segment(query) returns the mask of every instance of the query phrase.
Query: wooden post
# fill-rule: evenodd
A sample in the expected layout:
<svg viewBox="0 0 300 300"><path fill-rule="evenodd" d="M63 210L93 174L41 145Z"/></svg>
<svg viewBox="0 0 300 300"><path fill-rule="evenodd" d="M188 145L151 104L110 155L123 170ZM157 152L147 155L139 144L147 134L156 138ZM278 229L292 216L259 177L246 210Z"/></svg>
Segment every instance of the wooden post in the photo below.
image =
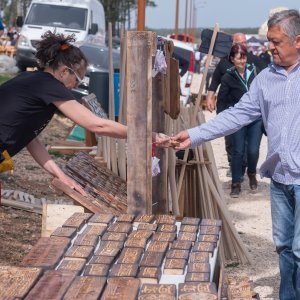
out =
<svg viewBox="0 0 300 300"><path fill-rule="evenodd" d="M138 31L142 31L145 30L145 16L146 0L138 0L138 12L137 25L137 29Z"/></svg>
<svg viewBox="0 0 300 300"><path fill-rule="evenodd" d="M154 153L156 157L160 158L160 172L157 176L153 177L152 186L152 205L153 213L161 213L163 214L168 213L167 194L167 163L166 150L162 148L156 148ZM152 109L153 131L156 132L165 132L165 124L164 101L164 87L163 74L159 73L153 78L152 85Z"/></svg>
<svg viewBox="0 0 300 300"><path fill-rule="evenodd" d="M179 0L176 0L176 6L175 21L175 28L174 32L175 36L175 39L178 39L178 26L179 10Z"/></svg>
<svg viewBox="0 0 300 300"><path fill-rule="evenodd" d="M152 173L151 169L152 165L152 56L153 36L153 32L136 32L132 31L127 33L127 113L128 135L127 185L128 205L128 213L152 213Z"/></svg>
<svg viewBox="0 0 300 300"><path fill-rule="evenodd" d="M112 44L112 25L110 21L109 23L109 32L108 30L109 36L108 35L109 41L109 119L114 121L115 119L115 111L114 107L115 103L114 94L114 72L113 65ZM108 138L108 144L109 142L108 150L110 153L110 161L107 161L108 164L110 169L116 174L118 174L117 160L116 145L116 140L113 138Z"/></svg>

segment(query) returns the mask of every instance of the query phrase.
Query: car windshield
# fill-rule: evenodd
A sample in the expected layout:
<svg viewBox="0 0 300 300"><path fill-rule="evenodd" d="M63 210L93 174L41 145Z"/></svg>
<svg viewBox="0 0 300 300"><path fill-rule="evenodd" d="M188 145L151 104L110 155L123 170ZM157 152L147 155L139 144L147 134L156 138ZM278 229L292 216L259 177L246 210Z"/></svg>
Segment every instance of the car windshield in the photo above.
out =
<svg viewBox="0 0 300 300"><path fill-rule="evenodd" d="M108 48L99 48L92 46L81 46L80 48L88 60L89 63L96 67L98 67L109 70ZM120 69L120 55L119 51L114 50L113 53L113 68L116 69Z"/></svg>
<svg viewBox="0 0 300 300"><path fill-rule="evenodd" d="M84 30L86 29L88 10L84 8L71 7L58 5L42 4L33 4L30 11L28 16L25 21L25 24L30 25L50 26L67 28L80 30Z"/></svg>

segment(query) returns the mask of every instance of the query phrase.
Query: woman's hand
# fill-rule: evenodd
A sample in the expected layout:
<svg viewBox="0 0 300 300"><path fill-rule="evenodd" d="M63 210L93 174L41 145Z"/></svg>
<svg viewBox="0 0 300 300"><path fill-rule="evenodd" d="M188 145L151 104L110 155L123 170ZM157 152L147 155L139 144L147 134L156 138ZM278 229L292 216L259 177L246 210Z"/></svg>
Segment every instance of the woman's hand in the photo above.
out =
<svg viewBox="0 0 300 300"><path fill-rule="evenodd" d="M60 175L58 179L59 179L64 183L70 187L72 189L73 189L81 194L81 195L86 196L87 196L87 194L79 184L70 177L63 173L63 174Z"/></svg>
<svg viewBox="0 0 300 300"><path fill-rule="evenodd" d="M171 138L168 136L162 133L157 133L153 132L152 135L152 143L157 147L166 148L170 147L170 143L169 143Z"/></svg>
<svg viewBox="0 0 300 300"><path fill-rule="evenodd" d="M190 148L191 144L190 138L187 131L181 131L176 135L171 138L173 140L178 142L180 144L176 146L175 145L175 150L182 150Z"/></svg>

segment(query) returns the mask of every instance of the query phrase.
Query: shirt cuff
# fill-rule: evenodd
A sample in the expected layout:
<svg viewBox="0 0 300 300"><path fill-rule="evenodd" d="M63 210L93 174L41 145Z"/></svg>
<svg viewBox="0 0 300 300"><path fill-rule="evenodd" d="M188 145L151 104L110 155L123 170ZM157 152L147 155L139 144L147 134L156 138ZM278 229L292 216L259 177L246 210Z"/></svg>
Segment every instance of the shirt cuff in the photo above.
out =
<svg viewBox="0 0 300 300"><path fill-rule="evenodd" d="M191 143L191 148L194 148L198 146L202 143L203 143L203 140L200 135L200 126L198 126L193 128L187 129L187 131L189 135Z"/></svg>

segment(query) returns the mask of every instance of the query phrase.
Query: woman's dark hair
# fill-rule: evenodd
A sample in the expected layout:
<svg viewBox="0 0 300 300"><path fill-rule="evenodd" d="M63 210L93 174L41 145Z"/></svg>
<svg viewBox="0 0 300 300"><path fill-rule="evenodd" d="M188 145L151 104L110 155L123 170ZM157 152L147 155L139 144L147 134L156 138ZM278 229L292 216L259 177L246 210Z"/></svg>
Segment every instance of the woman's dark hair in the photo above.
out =
<svg viewBox="0 0 300 300"><path fill-rule="evenodd" d="M65 36L63 34L59 34L55 32L48 31L42 36L42 40L37 43L37 49L36 56L39 65L41 69L43 69L48 66L49 66L55 70L61 65L65 65L72 68L77 65L78 66L84 64L85 68L87 65L87 60L86 58L80 49L72 44L75 42L74 33L73 35Z"/></svg>
<svg viewBox="0 0 300 300"><path fill-rule="evenodd" d="M243 44L234 44L231 49L229 56L229 60L232 62L232 58L234 58L239 52L240 54L242 59L243 58L247 56L247 47Z"/></svg>

